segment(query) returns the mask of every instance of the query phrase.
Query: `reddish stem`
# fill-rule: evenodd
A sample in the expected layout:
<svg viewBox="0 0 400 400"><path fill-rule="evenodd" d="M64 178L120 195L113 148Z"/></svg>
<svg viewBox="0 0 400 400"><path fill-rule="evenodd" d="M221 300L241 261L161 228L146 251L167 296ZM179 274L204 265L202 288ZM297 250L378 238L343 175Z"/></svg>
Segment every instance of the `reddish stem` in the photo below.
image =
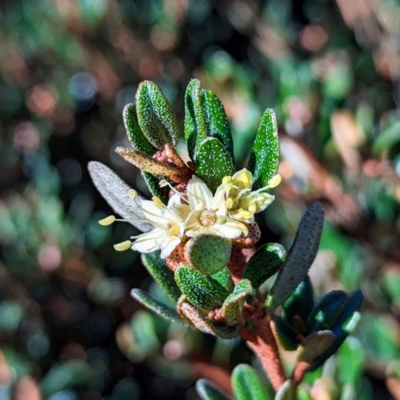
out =
<svg viewBox="0 0 400 400"><path fill-rule="evenodd" d="M304 361L299 361L296 365L294 370L292 374L292 379L296 385L299 385L303 380L305 375L309 369L310 368L310 364Z"/></svg>

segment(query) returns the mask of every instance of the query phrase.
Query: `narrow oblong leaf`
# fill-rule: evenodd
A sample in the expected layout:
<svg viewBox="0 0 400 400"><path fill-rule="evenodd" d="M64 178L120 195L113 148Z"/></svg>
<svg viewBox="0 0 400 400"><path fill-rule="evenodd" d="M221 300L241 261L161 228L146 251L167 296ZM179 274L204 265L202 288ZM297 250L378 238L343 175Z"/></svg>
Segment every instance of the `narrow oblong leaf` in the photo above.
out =
<svg viewBox="0 0 400 400"><path fill-rule="evenodd" d="M267 298L266 304L268 308L272 309L279 305L283 304L290 296L307 274L308 270L313 262L318 251L319 244L323 226L324 218L324 214L322 206L318 201L307 207L306 212L302 218L298 227L294 241L271 289L270 295Z"/></svg>
<svg viewBox="0 0 400 400"><path fill-rule="evenodd" d="M180 137L178 124L174 113L170 104L160 89L152 81L144 81L139 86L136 95L137 118L141 129L148 141L155 147L159 149L163 149L164 145L168 143L174 146L178 143Z"/></svg>
<svg viewBox="0 0 400 400"><path fill-rule="evenodd" d="M314 293L312 284L310 279L308 275L306 275L305 279L299 284L288 300L287 299L283 306L283 310L282 317L290 323L294 322L293 321L293 317L297 316L301 318L305 323L309 315L314 306Z"/></svg>
<svg viewBox="0 0 400 400"><path fill-rule="evenodd" d="M261 246L252 257L246 266L243 275L243 279L249 279L254 289L257 288L278 271L286 256L286 251L280 244L274 243L268 243Z"/></svg>
<svg viewBox="0 0 400 400"><path fill-rule="evenodd" d="M186 297L188 301L203 311L210 311L215 309L221 307L225 299L229 294L226 289L211 277L203 275L198 271L186 266L181 266L175 272L175 279L181 291Z"/></svg>
<svg viewBox="0 0 400 400"><path fill-rule="evenodd" d="M336 290L330 292L324 296L316 306L312 310L307 321L307 325L310 331L316 331L329 329L334 323L344 308L348 298L347 294L341 290Z"/></svg>
<svg viewBox="0 0 400 400"><path fill-rule="evenodd" d="M154 228L153 226L147 223L142 222L145 216L140 205L143 198L138 194L133 200L128 193L132 188L125 182L114 172L106 166L99 162L93 161L88 164L89 173L97 189L114 211L131 224L141 231L146 232Z"/></svg>
<svg viewBox="0 0 400 400"><path fill-rule="evenodd" d="M215 191L217 187L221 184L224 177L233 175L234 171L232 160L227 150L219 140L215 138L207 138L199 145L197 155L197 166L196 173L207 185L212 191Z"/></svg>
<svg viewBox="0 0 400 400"><path fill-rule="evenodd" d="M296 386L293 381L289 379L285 381L285 382L277 392L275 396L274 400L296 400Z"/></svg>
<svg viewBox="0 0 400 400"><path fill-rule="evenodd" d="M243 307L246 297L251 293L253 289L249 280L244 279L237 283L233 291L225 300L221 308L221 314L224 318L227 324L232 326L234 325L241 324L243 321L242 311L243 313Z"/></svg>
<svg viewBox="0 0 400 400"><path fill-rule="evenodd" d="M205 120L207 136L217 138L222 143L229 153L233 163L234 163L234 154L233 143L228 120L223 106L217 95L210 91L206 90L201 90L201 104L203 109Z"/></svg>
<svg viewBox="0 0 400 400"><path fill-rule="evenodd" d="M230 339L234 338L238 336L239 327L237 326L232 327L225 324L219 324L212 321L201 313L199 309L198 309L187 301L184 295L183 295L178 303L177 309L180 315L187 321L196 328L201 331L219 337L223 339Z"/></svg>
<svg viewBox="0 0 400 400"><path fill-rule="evenodd" d="M184 129L184 133L189 155L192 160L196 162L197 158L196 153L201 142L207 138L206 125L205 117L200 97L201 93L201 85L200 81L196 79L192 79L189 83L185 95L185 108Z"/></svg>
<svg viewBox="0 0 400 400"><path fill-rule="evenodd" d="M263 187L267 186L269 180L274 176L275 176L279 165L279 147L278 130L275 113L272 109L267 109L264 113L258 130L256 136L252 151L250 155L248 166L246 168L252 172L254 177L253 186L253 190L257 190Z"/></svg>
<svg viewBox="0 0 400 400"><path fill-rule="evenodd" d="M142 254L141 257L142 262L150 274L165 292L168 296L173 302L177 302L181 294L180 290L175 281L173 272L166 266L165 260L160 258L160 251L152 253Z"/></svg>
<svg viewBox="0 0 400 400"><path fill-rule="evenodd" d="M198 394L202 400L230 400L225 396L218 390L208 381L204 379L201 379L196 382L196 390Z"/></svg>
<svg viewBox="0 0 400 400"><path fill-rule="evenodd" d="M136 106L133 104L128 104L124 107L123 114L123 119L124 123L127 133L129 139L135 151L151 156L157 152L157 148L152 145L147 139L141 130L137 117Z"/></svg>
<svg viewBox="0 0 400 400"><path fill-rule="evenodd" d="M145 172L151 173L153 175L164 176L170 178L173 182L179 183L183 181L182 173L178 169L167 164L162 163L152 158L141 153L137 152L132 149L126 148L120 146L115 149L115 152L127 161L134 165L141 170Z"/></svg>
<svg viewBox="0 0 400 400"><path fill-rule="evenodd" d="M272 329L275 336L278 341L285 350L292 351L296 350L298 346L296 338L296 334L291 325L284 319L274 314L273 320Z"/></svg>
<svg viewBox="0 0 400 400"><path fill-rule="evenodd" d="M209 234L200 234L189 240L185 247L185 253L188 260L192 266L204 275L211 275L216 273L226 266L228 264L231 254L232 243L229 239Z"/></svg>
<svg viewBox="0 0 400 400"><path fill-rule="evenodd" d="M315 332L305 338L301 345L299 347L297 358L298 361L303 361L311 364L315 358L316 358L326 351L333 343L335 339L335 336L332 331L326 330L323 331Z"/></svg>
<svg viewBox="0 0 400 400"><path fill-rule="evenodd" d="M254 369L248 365L244 364L240 364L232 371L232 384L236 400L269 400L271 399L266 390L265 386Z"/></svg>
<svg viewBox="0 0 400 400"><path fill-rule="evenodd" d="M170 321L178 323L182 325L187 326L184 320L181 319L177 312L173 309L163 304L154 298L149 294L140 289L132 289L131 296L134 298L147 308L151 310L160 316Z"/></svg>
<svg viewBox="0 0 400 400"><path fill-rule="evenodd" d="M155 176L147 172L141 172L141 173L149 189L153 196L160 198L163 203L167 205L169 198L169 193L170 189L168 186L162 187L160 185L160 181L166 179L166 177L162 176Z"/></svg>
<svg viewBox="0 0 400 400"><path fill-rule="evenodd" d="M234 284L231 276L229 272L228 268L225 267L216 273L212 275L213 280L214 279L224 287L230 292L234 289Z"/></svg>

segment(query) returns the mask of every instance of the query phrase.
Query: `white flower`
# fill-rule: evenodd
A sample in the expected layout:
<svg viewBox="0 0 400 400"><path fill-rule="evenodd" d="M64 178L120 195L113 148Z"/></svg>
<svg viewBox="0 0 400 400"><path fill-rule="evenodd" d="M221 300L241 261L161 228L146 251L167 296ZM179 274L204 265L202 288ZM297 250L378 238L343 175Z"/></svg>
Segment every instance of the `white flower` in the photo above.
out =
<svg viewBox="0 0 400 400"><path fill-rule="evenodd" d="M225 204L225 191L222 185L218 188L214 196L205 183L194 175L188 182L187 187L187 195L183 200L188 204L174 204L173 208L177 210L181 217L186 216L185 227L185 234L190 237L200 234L211 234L231 239L239 237L243 233L248 234L248 229L246 225L227 216L227 208Z"/></svg>
<svg viewBox="0 0 400 400"><path fill-rule="evenodd" d="M280 183L281 179L280 175L276 175L269 181L267 186L255 191L251 191L253 181L253 177L250 171L243 169L237 172L231 177L225 177L217 192L222 187L226 194L226 198L225 205L228 211L227 212L230 217L236 220L248 223L254 222L254 214L258 213L266 209L276 197L265 192L267 190L277 186Z"/></svg>

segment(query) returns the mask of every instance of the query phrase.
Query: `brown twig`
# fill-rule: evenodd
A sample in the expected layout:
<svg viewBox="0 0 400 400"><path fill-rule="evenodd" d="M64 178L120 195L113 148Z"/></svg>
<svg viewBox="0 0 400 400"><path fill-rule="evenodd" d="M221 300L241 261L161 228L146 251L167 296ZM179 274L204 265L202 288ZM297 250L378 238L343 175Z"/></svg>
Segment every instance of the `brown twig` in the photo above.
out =
<svg viewBox="0 0 400 400"><path fill-rule="evenodd" d="M304 361L299 361L296 365L294 370L292 374L292 378L291 378L296 385L299 385L303 380L305 375L308 371L310 368L310 364Z"/></svg>

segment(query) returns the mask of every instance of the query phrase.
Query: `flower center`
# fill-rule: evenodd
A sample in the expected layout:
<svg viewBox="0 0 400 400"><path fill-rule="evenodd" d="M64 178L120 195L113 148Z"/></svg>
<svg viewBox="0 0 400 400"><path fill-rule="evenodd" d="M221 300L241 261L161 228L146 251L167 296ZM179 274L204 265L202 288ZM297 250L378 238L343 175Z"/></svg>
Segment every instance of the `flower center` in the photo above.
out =
<svg viewBox="0 0 400 400"><path fill-rule="evenodd" d="M180 232L180 228L177 224L172 222L168 222L167 224L168 232L170 236L174 236L178 237Z"/></svg>
<svg viewBox="0 0 400 400"><path fill-rule="evenodd" d="M217 217L215 213L211 211L205 210L200 214L200 218L199 218L201 225L208 227L214 225L217 219Z"/></svg>

